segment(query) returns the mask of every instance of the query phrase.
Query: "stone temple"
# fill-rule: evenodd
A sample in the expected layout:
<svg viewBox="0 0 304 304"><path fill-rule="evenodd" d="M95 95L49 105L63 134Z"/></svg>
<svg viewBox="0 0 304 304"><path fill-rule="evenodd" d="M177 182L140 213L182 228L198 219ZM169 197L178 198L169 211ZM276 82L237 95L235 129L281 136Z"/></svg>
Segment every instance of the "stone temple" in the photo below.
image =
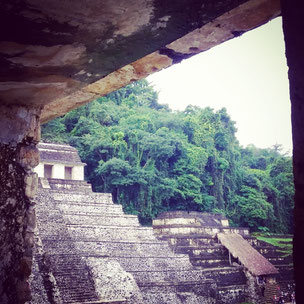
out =
<svg viewBox="0 0 304 304"><path fill-rule="evenodd" d="M167 212L160 215L153 222L153 227L144 227L140 225L136 216L125 214L121 205L113 203L111 194L92 192L91 187L83 178L84 165L81 161L75 148L65 145L40 143L38 147L41 155L41 162L35 169L39 176L39 187L36 199L37 226L35 230L35 241L33 267L30 284L33 298L28 304L78 303L97 304L105 303L190 304L241 303L247 301L254 303L272 303L272 299L279 287L284 290L293 283L292 270L287 257L282 256L275 248L252 237L247 228L231 228L225 216L195 212Z"/></svg>

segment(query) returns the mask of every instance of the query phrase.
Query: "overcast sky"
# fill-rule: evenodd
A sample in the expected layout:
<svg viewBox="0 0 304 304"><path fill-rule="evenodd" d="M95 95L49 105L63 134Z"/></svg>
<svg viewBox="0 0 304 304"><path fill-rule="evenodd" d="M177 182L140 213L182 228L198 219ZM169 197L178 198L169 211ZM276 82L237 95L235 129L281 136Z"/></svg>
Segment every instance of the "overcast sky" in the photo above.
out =
<svg viewBox="0 0 304 304"><path fill-rule="evenodd" d="M189 104L205 107L209 106L217 110L225 106L229 114L236 123L238 140L243 147L252 143L259 148L266 148L278 143L283 145L285 151L292 151L289 89L281 18L278 18L261 27L224 43L208 51L204 52L162 71L148 77L148 81L153 83L159 94L159 102L169 104L170 108L176 110L182 110Z"/></svg>

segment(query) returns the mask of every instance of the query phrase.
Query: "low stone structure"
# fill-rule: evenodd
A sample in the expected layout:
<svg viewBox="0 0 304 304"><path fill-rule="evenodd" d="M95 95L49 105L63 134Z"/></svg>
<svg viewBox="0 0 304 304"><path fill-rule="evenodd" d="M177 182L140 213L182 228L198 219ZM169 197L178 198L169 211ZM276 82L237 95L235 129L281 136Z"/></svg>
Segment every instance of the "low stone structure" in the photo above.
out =
<svg viewBox="0 0 304 304"><path fill-rule="evenodd" d="M215 267L219 274L224 267L229 267L240 270L245 277L246 291L244 295L246 299L253 303L273 303L273 297L279 294L284 296L287 301L294 288L293 273L293 266L291 262L291 257L284 256L284 253L279 252L276 247L252 237L247 228L241 228L229 227L228 220L222 215L196 212L174 211L162 213L153 222L153 226L155 233L159 239L167 241L174 252L188 254L192 265L214 270ZM239 283L235 279L234 286L229 286L226 294L219 289L219 293L228 298L230 292L236 289Z"/></svg>

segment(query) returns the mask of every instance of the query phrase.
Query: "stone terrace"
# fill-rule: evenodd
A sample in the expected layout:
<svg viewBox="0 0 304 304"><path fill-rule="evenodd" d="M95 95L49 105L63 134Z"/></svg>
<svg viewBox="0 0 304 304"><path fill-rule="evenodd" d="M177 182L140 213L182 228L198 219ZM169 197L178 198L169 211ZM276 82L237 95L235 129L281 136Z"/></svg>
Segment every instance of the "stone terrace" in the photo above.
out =
<svg viewBox="0 0 304 304"><path fill-rule="evenodd" d="M219 243L216 237L217 233L225 231L233 231L249 238L250 238L248 229L242 228L229 228L227 219L220 215L213 215L197 212L191 212L175 211L173 212L167 212L163 213L153 221L153 227L155 234L161 240L166 240L174 252L179 253L184 253L188 254L192 265L203 268L205 273L210 277L216 280L218 288L218 292L221 296L221 301L231 301L231 303L240 303L239 300L246 297L246 288L247 280L241 267L237 266L231 266L229 262L229 257L227 249Z"/></svg>
<svg viewBox="0 0 304 304"><path fill-rule="evenodd" d="M219 294L226 296L233 290L242 290L243 284L247 284L247 292L244 294L254 303L272 303L273 296L279 287L285 294L290 294L293 288L293 266L291 262L291 257L279 251L276 247L255 238L249 234L249 230L245 228L235 228L229 227L227 219L221 215L218 215L196 212L172 211L174 212L165 212L158 216L153 222L153 227L156 234L160 240L166 240L174 252L188 254L192 265L203 267L205 272L210 272L210 276L217 280ZM255 283L256 280L252 280L251 275L243 271L243 266L238 266L237 260L230 257L227 248L221 244L218 238L219 235L228 236L238 236L246 245L245 247L251 247L251 251L256 251L255 255L259 255L259 253L267 259L270 263L274 265L277 269L270 265L271 271L277 282L271 280L265 284L265 297L259 297L259 287ZM242 246L241 251L249 252ZM253 293L248 292L251 286ZM253 263L248 256L248 262ZM269 264L264 258L264 264Z"/></svg>

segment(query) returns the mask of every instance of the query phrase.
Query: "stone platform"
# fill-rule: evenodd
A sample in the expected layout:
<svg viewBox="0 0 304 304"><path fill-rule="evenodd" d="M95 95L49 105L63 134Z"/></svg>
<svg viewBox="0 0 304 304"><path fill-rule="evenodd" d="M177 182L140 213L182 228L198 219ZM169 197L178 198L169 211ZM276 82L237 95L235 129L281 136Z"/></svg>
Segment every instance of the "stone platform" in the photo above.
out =
<svg viewBox="0 0 304 304"><path fill-rule="evenodd" d="M210 272L210 276L217 281L218 291L222 298L230 294L230 299L234 300L232 291L237 289L240 294L243 286L246 285L246 290L242 293L248 302L257 303L271 303L273 294L279 288L286 296L285 301L294 288L292 260L290 256L286 256L275 247L265 242L259 240L249 234L249 230L245 228L239 228L229 227L228 222L222 215L217 215L195 212L173 211L163 213L153 221L153 227L158 239L167 241L172 250L177 253L184 253L189 255L190 262L197 267L202 267L205 272ZM261 281L266 283L263 297Z"/></svg>

